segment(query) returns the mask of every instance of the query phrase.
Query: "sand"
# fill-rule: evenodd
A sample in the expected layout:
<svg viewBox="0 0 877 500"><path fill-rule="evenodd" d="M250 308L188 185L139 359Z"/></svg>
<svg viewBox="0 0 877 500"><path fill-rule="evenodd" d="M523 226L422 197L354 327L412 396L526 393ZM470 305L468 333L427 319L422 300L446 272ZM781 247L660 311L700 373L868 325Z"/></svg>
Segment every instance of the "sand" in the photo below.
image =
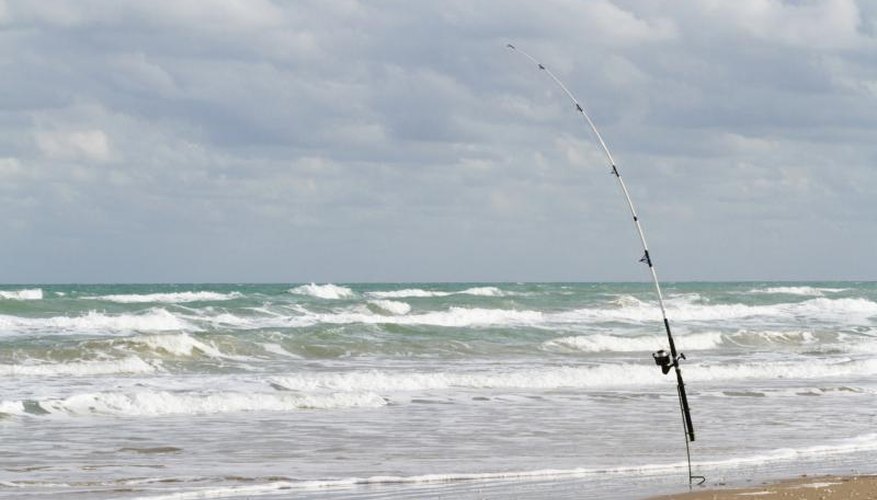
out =
<svg viewBox="0 0 877 500"><path fill-rule="evenodd" d="M861 475L859 476L824 476L802 477L791 480L768 484L758 487L751 487L736 489L706 489L657 497L652 500L749 500L797 499L806 500L877 499L877 475Z"/></svg>

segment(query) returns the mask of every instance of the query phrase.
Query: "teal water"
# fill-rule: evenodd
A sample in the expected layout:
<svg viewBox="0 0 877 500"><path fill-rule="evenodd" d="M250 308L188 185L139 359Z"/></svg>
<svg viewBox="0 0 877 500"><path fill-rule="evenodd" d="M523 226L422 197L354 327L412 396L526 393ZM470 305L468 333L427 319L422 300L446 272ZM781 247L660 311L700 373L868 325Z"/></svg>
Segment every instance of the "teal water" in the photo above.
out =
<svg viewBox="0 0 877 500"><path fill-rule="evenodd" d="M688 485L684 443L673 381L654 365L650 352L667 348L659 307L649 284L484 283L480 284L393 283L389 284L60 285L0 285L0 497L75 495L90 498L214 498L248 496L430 496L547 496L634 497ZM695 470L715 482L798 472L864 470L876 463L877 283L794 283L669 283L663 289L677 345L688 357L683 367L699 439L691 445Z"/></svg>

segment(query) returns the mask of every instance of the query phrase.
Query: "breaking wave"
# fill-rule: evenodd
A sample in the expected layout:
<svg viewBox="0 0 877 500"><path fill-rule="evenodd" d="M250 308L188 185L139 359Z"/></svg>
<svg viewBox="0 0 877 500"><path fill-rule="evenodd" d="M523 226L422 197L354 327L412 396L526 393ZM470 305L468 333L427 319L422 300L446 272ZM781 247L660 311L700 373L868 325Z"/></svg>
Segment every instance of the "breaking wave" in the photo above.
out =
<svg viewBox="0 0 877 500"><path fill-rule="evenodd" d="M365 293L367 296L377 298L423 298L446 297L457 295L467 295L489 297L501 297L510 295L510 293L502 290L497 287L474 287L459 291L434 291L419 289L406 289L391 291L373 291Z"/></svg>
<svg viewBox="0 0 877 500"><path fill-rule="evenodd" d="M75 416L118 416L127 417L214 414L241 412L275 411L280 412L310 409L330 409L364 407L379 407L387 404L386 400L376 394L370 393L351 394L295 395L282 392L268 393L217 392L213 393L184 393L165 391L139 391L135 392L103 392L76 394L70 397L35 401L0 401L0 412L13 415L40 414Z"/></svg>
<svg viewBox="0 0 877 500"><path fill-rule="evenodd" d="M98 300L121 303L181 303L207 301L223 301L236 299L242 297L242 294L238 292L224 293L203 291L199 292L187 292L165 293L143 294L119 294L90 297L85 297L84 299Z"/></svg>
<svg viewBox="0 0 877 500"><path fill-rule="evenodd" d="M447 310L410 314L410 305L401 302L391 301L371 301L367 307L358 306L349 310L332 313L317 313L304 310L295 315L247 317L227 313L199 319L220 326L230 326L241 329L276 328L285 327L305 327L322 324L327 325L366 324L389 324L415 326L462 327L503 326L523 326L536 325L544 322L544 315L538 311L453 307Z"/></svg>
<svg viewBox="0 0 877 500"><path fill-rule="evenodd" d="M373 300L369 301L369 305L379 313L387 313L393 315L403 315L407 314L411 311L411 307L409 304L402 302L387 300Z"/></svg>
<svg viewBox="0 0 877 500"><path fill-rule="evenodd" d="M190 357L198 355L214 358L222 358L227 357L218 349L212 345L198 340L185 333L173 334L150 335L131 337L112 341L114 346L142 346L151 351L161 354L168 354L179 357Z"/></svg>
<svg viewBox="0 0 877 500"><path fill-rule="evenodd" d="M733 333L707 332L684 335L675 334L674 338L677 348L681 350L708 350L728 346L746 347L746 348L781 345L811 345L822 340L810 331L752 331L743 330ZM593 334L592 335L570 336L553 339L543 343L543 347L549 349L562 348L585 352L625 352L652 351L665 346L667 338L663 335L627 336L623 335ZM850 343L845 349L854 350L858 344ZM835 336L827 341L839 340L840 336Z"/></svg>
<svg viewBox="0 0 877 500"><path fill-rule="evenodd" d="M21 290L14 290L8 291L0 290L0 299L17 300L43 300L43 289L23 289Z"/></svg>
<svg viewBox="0 0 877 500"><path fill-rule="evenodd" d="M569 336L551 340L544 343L542 347L551 349L560 347L585 352L623 352L654 351L665 347L666 337L661 335L639 336L621 336L602 334L594 334L583 336ZM674 336L678 349L697 350L704 350L716 348L723 340L721 333L704 333L686 336Z"/></svg>
<svg viewBox="0 0 877 500"><path fill-rule="evenodd" d="M877 315L877 303L863 298L850 298L832 299L819 297L801 302L766 305L724 304L702 304L687 302L668 302L667 307L667 315L671 320L684 321L712 321L754 318L793 319L805 317L815 319L840 320L860 319L866 320ZM553 314L550 319L565 323L604 321L622 321L639 322L660 320L660 311L657 306L631 297L612 308L589 308Z"/></svg>
<svg viewBox="0 0 877 500"><path fill-rule="evenodd" d="M0 315L0 328L15 333L64 334L91 333L115 333L135 331L169 331L190 329L194 328L190 323L164 309L156 308L140 313L115 315L93 311L79 316L57 316L46 318L40 318Z"/></svg>
<svg viewBox="0 0 877 500"><path fill-rule="evenodd" d="M823 296L827 293L841 293L850 289L844 288L832 288L805 286L783 286L781 287L771 287L759 289L753 289L749 291L749 293L760 294L782 294L789 295L812 296Z"/></svg>
<svg viewBox="0 0 877 500"><path fill-rule="evenodd" d="M654 365L625 363L590 366L573 366L531 369L522 369L500 372L489 371L465 372L413 372L405 373L376 370L314 374L306 373L274 377L272 381L283 388L294 391L344 391L403 392L452 389L457 388L480 389L532 389L597 388L647 386L665 383L660 377L655 377ZM766 363L743 363L722 365L695 363L688 365L686 379L693 382L704 382L759 379L772 380L788 378L812 379L854 375L867 376L877 374L877 359L818 364L780 362Z"/></svg>
<svg viewBox="0 0 877 500"><path fill-rule="evenodd" d="M349 288L332 284L318 285L314 283L300 286L289 290L292 294L304 295L322 299L336 300L339 299L351 298L355 296L354 292Z"/></svg>
<svg viewBox="0 0 877 500"><path fill-rule="evenodd" d="M30 376L48 377L59 376L85 376L119 374L147 374L156 372L158 367L135 356L131 356L123 359L109 360L81 361L62 363L42 363L6 365L0 365L0 375L9 377Z"/></svg>

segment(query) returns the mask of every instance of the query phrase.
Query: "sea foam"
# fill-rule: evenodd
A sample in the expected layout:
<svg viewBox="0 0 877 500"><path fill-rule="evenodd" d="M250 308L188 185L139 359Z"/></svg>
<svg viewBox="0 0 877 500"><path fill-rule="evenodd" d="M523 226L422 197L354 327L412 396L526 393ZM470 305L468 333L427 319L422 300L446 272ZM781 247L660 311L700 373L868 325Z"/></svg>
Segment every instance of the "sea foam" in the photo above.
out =
<svg viewBox="0 0 877 500"><path fill-rule="evenodd" d="M586 352L623 352L654 351L665 347L667 339L662 335L638 336L624 336L601 334L582 336L569 336L551 340L544 343L543 347L550 349L560 347ZM715 332L706 333L683 336L674 336L678 349L699 350L713 349L721 345L723 338L722 334Z"/></svg>
<svg viewBox="0 0 877 500"><path fill-rule="evenodd" d="M125 416L130 417L211 414L239 412L278 411L292 411L306 409L329 409L363 407L380 407L387 403L385 399L373 393L304 395L295 395L282 392L268 393L241 392L184 393L165 391L136 391L132 392L102 392L77 394L64 398L40 400L36 402L43 412L53 415L82 416ZM7 409L6 413L13 414L20 402L3 401L0 406ZM22 412L25 405L21 404Z"/></svg>
<svg viewBox="0 0 877 500"><path fill-rule="evenodd" d="M201 355L213 358L220 358L227 357L214 346L198 340L185 333L173 334L150 335L125 338L114 341L114 344L128 344L144 346L150 350L156 352L169 354L173 356L184 357L189 357L197 355Z"/></svg>
<svg viewBox="0 0 877 500"><path fill-rule="evenodd" d="M339 324L359 323L374 324L427 325L447 327L457 327L499 325L524 325L538 323L542 321L543 316L541 312L535 311L499 309L451 307L447 310L388 317L380 315L349 312L315 315L310 318L320 323Z"/></svg>
<svg viewBox="0 0 877 500"><path fill-rule="evenodd" d="M306 480L279 479L258 484L249 484L241 486L225 486L209 489L199 488L195 490L145 496L140 500L190 500L206 498L236 498L244 496L274 496L282 492L324 490L335 488L344 488L389 485L395 486L418 485L482 482L584 478L592 476L618 475L623 476L670 474L687 470L689 463L681 461L661 463L648 463L618 466L554 469L550 468L488 472L468 472L425 474L405 476L387 475ZM723 471L740 467L791 461L807 458L865 452L877 449L877 434L867 434L843 440L833 444L818 446L773 449L762 453L732 457L720 460L695 460L690 464L698 470ZM445 491L437 487L429 496L444 496ZM417 491L422 494L426 491L420 487Z"/></svg>
<svg viewBox="0 0 877 500"><path fill-rule="evenodd" d="M554 389L568 387L582 388L591 387L622 386L641 384L653 384L661 381L654 376L654 371L648 366L626 364L579 367L563 367L499 371L449 372L392 372L377 370L314 374L306 373L274 377L272 382L289 390L310 392L315 391L343 391L347 392L368 391L381 392L442 390L454 388L487 389Z"/></svg>
<svg viewBox="0 0 877 500"><path fill-rule="evenodd" d="M373 300L368 303L380 313L387 313L393 315L403 315L408 314L411 310L411 306L408 304L403 302L387 300Z"/></svg>
<svg viewBox="0 0 877 500"><path fill-rule="evenodd" d="M199 319L220 326L232 326L239 329L277 328L284 327L305 327L321 324L335 325L354 324L389 324L419 326L465 327L534 325L544 323L543 315L540 311L454 307L445 310L411 314L408 304L393 301L393 303L370 304L371 308L360 305L347 310L331 313L317 313L303 310L297 315L277 316L244 317L226 313Z"/></svg>
<svg viewBox="0 0 877 500"><path fill-rule="evenodd" d="M825 293L839 293L849 290L846 288L831 288L807 286L782 286L780 287L771 287L759 289L753 289L749 291L749 293L758 294L780 294L789 295L812 296L824 296Z"/></svg>
<svg viewBox="0 0 877 500"><path fill-rule="evenodd" d="M164 309L156 308L140 313L115 315L94 311L78 316L58 316L42 318L0 315L0 328L8 331L46 334L48 335L86 333L114 333L132 331L167 331L193 329L193 325Z"/></svg>
<svg viewBox="0 0 877 500"><path fill-rule="evenodd" d="M669 319L677 321L717 321L740 320L752 318L769 318L773 321L795 319L803 317L815 319L836 320L847 320L851 318L867 319L877 315L877 303L863 298L849 298L833 299L821 297L798 302L763 305L731 304L703 304L687 302L668 303L666 311ZM657 305L637 301L627 301L619 306L608 308L586 308L552 314L549 318L554 321L565 323L619 321L626 322L643 322L660 321L661 315Z"/></svg>
<svg viewBox="0 0 877 500"><path fill-rule="evenodd" d="M39 300L43 299L43 289L23 289L21 290L14 290L8 291L0 290L0 299L17 300Z"/></svg>
<svg viewBox="0 0 877 500"><path fill-rule="evenodd" d="M447 372L392 372L377 370L325 373L302 373L273 377L272 382L288 390L308 392L318 391L373 392L411 392L459 388L478 389L529 389L598 388L648 386L664 383L664 379L656 377L654 365L622 363L591 366L573 366L496 371ZM877 360L859 360L814 365L808 362L789 363L785 362L742 363L720 365L703 363L686 364L686 380L708 382L736 380L816 379L843 376L870 376L877 373Z"/></svg>
<svg viewBox="0 0 877 500"><path fill-rule="evenodd" d="M458 291L440 291L417 289L405 289L389 291L374 291L366 292L366 296L377 298L438 298L447 297L455 295L466 295L490 297L501 297L510 295L511 294L500 289L499 287L474 287Z"/></svg>
<svg viewBox="0 0 877 500"><path fill-rule="evenodd" d="M242 297L242 294L238 292L224 293L203 291L199 292L187 292L165 293L141 294L117 294L92 297L85 297L84 299L98 300L122 303L181 303L207 301L224 301L231 300Z"/></svg>
<svg viewBox="0 0 877 500"><path fill-rule="evenodd" d="M305 295L317 298L333 300L351 298L355 296L354 292L349 288L332 284L318 285L314 283L300 286L289 290L291 294Z"/></svg>
<svg viewBox="0 0 877 500"><path fill-rule="evenodd" d="M758 331L740 330L732 333L708 332L682 335L678 334L673 335L678 350L706 350L715 349L725 346L733 346L749 348L783 345L800 346L810 346L820 339L810 331L774 331L770 330ZM550 349L564 348L585 352L627 352L650 351L666 347L666 336L662 334L633 336L627 335L591 334L592 335L568 336L550 340L543 343L543 348ZM850 346L841 346L846 349Z"/></svg>
<svg viewBox="0 0 877 500"><path fill-rule="evenodd" d="M29 376L47 377L62 376L86 376L120 374L144 374L153 373L158 370L156 365L147 362L135 356L130 356L122 359L112 360L97 360L56 363L48 363L42 362L29 364L0 365L0 375L12 377Z"/></svg>

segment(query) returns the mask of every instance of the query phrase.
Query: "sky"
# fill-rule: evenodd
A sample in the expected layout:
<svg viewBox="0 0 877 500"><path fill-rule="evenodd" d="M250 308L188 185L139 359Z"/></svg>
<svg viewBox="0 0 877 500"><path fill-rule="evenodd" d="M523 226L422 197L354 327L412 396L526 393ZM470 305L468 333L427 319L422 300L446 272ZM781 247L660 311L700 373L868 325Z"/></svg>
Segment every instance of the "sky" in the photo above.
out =
<svg viewBox="0 0 877 500"><path fill-rule="evenodd" d="M846 0L701 0L697 2L613 0L446 0L439 2L327 0L0 0L0 283L645 281L649 278L627 206L605 160L569 101L542 71L504 45L514 43L549 67L585 105L612 151L638 210L658 274L664 280L877 280L877 2Z"/></svg>

